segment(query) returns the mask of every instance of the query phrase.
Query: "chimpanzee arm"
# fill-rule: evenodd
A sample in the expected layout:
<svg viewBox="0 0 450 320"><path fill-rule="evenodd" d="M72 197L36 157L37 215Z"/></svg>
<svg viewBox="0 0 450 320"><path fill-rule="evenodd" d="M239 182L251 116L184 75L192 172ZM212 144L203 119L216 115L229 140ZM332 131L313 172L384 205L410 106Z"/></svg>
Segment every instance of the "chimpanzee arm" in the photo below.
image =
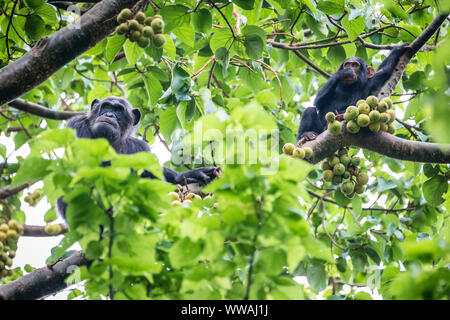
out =
<svg viewBox="0 0 450 320"><path fill-rule="evenodd" d="M373 77L369 78L369 82L370 86L369 94L373 94L377 92L391 76L398 62L400 57L409 47L409 43L407 43L393 48L390 53L377 69Z"/></svg>
<svg viewBox="0 0 450 320"><path fill-rule="evenodd" d="M304 137L310 140L314 139L319 134L325 130L324 126L317 113L317 109L314 107L308 107L304 112L301 120L297 135L297 141Z"/></svg>
<svg viewBox="0 0 450 320"><path fill-rule="evenodd" d="M335 94L336 88L342 75L343 70L339 70L339 71L333 74L327 82L319 91L314 101L314 105L320 110L328 105L329 101L333 98Z"/></svg>
<svg viewBox="0 0 450 320"><path fill-rule="evenodd" d="M167 167L163 167L163 172L165 180L170 183L175 184L185 185L186 184L197 183L201 185L205 185L209 183L218 176L218 168L214 167L203 167L194 169L184 172L180 173Z"/></svg>
<svg viewBox="0 0 450 320"><path fill-rule="evenodd" d="M77 137L82 138L93 138L93 135L90 129L88 118L86 115L82 115L74 117L73 117L68 121L67 126L71 128L76 130L76 133Z"/></svg>

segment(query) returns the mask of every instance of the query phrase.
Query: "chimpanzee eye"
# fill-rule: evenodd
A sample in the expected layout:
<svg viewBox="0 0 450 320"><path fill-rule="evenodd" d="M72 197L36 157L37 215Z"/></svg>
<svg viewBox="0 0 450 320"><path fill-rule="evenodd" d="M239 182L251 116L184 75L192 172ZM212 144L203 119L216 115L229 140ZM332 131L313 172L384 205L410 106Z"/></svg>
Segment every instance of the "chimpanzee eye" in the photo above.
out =
<svg viewBox="0 0 450 320"><path fill-rule="evenodd" d="M124 108L123 106L119 104L115 104L114 107L114 111L122 113L124 112Z"/></svg>

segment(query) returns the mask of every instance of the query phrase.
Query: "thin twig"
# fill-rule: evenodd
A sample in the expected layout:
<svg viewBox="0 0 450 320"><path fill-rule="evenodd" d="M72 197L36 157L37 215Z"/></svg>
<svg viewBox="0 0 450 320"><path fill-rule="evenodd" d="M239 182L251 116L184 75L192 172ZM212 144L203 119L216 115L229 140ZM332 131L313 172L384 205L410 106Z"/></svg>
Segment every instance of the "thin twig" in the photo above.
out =
<svg viewBox="0 0 450 320"><path fill-rule="evenodd" d="M323 199L321 199L322 207L322 226L324 231L330 240L333 245L334 243L334 245L342 250L343 250L347 249L341 246L337 243L336 242L332 236L330 235L325 226L325 215L326 207Z"/></svg>
<svg viewBox="0 0 450 320"><path fill-rule="evenodd" d="M236 36L232 27L227 19L220 9L216 6L214 2L210 0L208 0L212 6L216 9L223 18L227 24L229 28L230 29L234 40L236 40Z"/></svg>
<svg viewBox="0 0 450 320"><path fill-rule="evenodd" d="M205 69L213 60L216 61L215 55L213 55L198 71L194 72L191 76L191 78L195 78L196 77L205 70Z"/></svg>
<svg viewBox="0 0 450 320"><path fill-rule="evenodd" d="M279 86L280 94L280 106L278 111L280 111L283 105L283 100L282 93L283 95L282 89L282 85L280 79L277 74L273 69L272 67L271 67L267 64L260 60L257 60L257 62L258 62L266 68L272 72L277 80Z"/></svg>

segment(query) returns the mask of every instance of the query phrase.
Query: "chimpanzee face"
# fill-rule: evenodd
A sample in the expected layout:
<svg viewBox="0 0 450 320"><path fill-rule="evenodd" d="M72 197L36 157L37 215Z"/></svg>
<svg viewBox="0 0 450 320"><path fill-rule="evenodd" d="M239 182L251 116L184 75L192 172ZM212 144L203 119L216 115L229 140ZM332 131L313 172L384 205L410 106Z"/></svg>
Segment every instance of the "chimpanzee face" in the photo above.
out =
<svg viewBox="0 0 450 320"><path fill-rule="evenodd" d="M91 124L91 130L95 138L107 138L113 145L117 140L126 139L131 133L132 128L139 122L141 115L140 111L137 109L133 109L127 100L117 97L109 97L102 100L95 99L92 103L91 108L90 120Z"/></svg>
<svg viewBox="0 0 450 320"><path fill-rule="evenodd" d="M372 77L374 73L374 69L372 67L368 67L363 59L357 57L353 57L344 61L340 66L339 70L343 71L343 75L341 78L341 80L344 84L349 85L353 84L357 82L364 83L368 78Z"/></svg>
<svg viewBox="0 0 450 320"><path fill-rule="evenodd" d="M360 74L361 67L362 67L360 62L355 58L350 58L346 60L345 60L342 65L342 69L346 71L345 75L342 79L342 83L343 82L346 84L351 84L355 83L358 79L358 75Z"/></svg>

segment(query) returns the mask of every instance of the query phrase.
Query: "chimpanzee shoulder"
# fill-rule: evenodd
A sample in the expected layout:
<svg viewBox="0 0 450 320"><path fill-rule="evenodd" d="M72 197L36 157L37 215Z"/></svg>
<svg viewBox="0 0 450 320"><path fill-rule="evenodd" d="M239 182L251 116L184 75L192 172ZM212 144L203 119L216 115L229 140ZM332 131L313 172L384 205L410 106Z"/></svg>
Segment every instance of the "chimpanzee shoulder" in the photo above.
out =
<svg viewBox="0 0 450 320"><path fill-rule="evenodd" d="M144 141L136 138L134 137L128 137L125 143L124 144L124 148L122 153L127 154L131 154L139 152L150 152L150 148L148 144Z"/></svg>

